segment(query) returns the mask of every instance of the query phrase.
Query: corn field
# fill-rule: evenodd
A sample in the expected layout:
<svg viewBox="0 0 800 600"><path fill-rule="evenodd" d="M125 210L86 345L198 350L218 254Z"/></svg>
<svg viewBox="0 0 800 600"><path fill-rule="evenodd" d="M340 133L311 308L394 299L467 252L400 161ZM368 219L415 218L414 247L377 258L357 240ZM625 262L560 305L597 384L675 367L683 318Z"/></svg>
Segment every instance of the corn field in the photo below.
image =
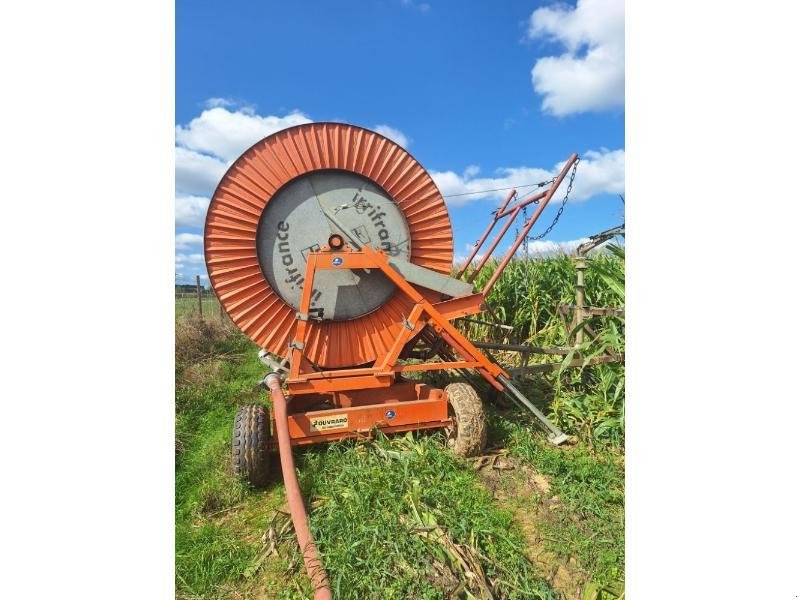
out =
<svg viewBox="0 0 800 600"><path fill-rule="evenodd" d="M576 327L566 326L558 313L558 306L575 304L576 270L573 259L565 254L546 258L512 260L486 299L500 323L513 327L512 331L473 323L463 325L470 339L488 340L526 344L542 347L571 347L574 343L574 334L578 327L590 325L597 336L586 336L585 341L564 357L563 366L577 358L589 359L607 353L624 355L624 320L618 317L590 317ZM566 432L577 436L592 445L621 447L624 443L625 368L623 362L570 368L563 367L552 375L535 377L543 378L551 391L545 399L552 417ZM602 307L625 308L625 252L623 247L613 245L588 257L585 278L586 305ZM490 261L476 278L476 289L481 289L495 270L497 263ZM537 356L536 362L552 361L553 357Z"/></svg>

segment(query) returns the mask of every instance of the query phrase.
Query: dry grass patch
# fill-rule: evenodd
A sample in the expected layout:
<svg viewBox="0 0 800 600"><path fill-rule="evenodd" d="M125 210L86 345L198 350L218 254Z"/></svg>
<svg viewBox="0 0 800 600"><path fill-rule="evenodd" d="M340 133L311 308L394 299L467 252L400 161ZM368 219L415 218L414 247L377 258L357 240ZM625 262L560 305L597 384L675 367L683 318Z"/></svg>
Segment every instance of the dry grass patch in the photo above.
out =
<svg viewBox="0 0 800 600"><path fill-rule="evenodd" d="M177 381L180 384L204 383L220 374L221 364L218 359L225 356L223 344L238 332L230 322L213 319L204 320L195 316L190 315L177 319L175 326L175 358Z"/></svg>

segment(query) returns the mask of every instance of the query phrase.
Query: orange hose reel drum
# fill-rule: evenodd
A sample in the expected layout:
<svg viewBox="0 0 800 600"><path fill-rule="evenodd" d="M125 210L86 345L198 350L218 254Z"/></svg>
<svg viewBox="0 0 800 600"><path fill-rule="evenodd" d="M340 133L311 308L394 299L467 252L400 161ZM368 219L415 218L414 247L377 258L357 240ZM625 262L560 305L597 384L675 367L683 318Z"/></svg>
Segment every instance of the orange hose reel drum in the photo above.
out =
<svg viewBox="0 0 800 600"><path fill-rule="evenodd" d="M449 216L440 192L424 168L400 146L377 133L355 126L337 123L311 123L285 129L259 141L235 161L219 183L208 209L205 227L205 258L211 284L230 318L250 339L273 354L284 356L293 335L306 266L305 255L324 246L332 233L343 234L350 245L372 245L413 263L449 275L452 266L453 242ZM311 321L311 331L303 354L318 365L331 368L368 364L387 353L411 307L382 273L373 272L321 271L315 277L311 317L322 317L322 321Z"/></svg>

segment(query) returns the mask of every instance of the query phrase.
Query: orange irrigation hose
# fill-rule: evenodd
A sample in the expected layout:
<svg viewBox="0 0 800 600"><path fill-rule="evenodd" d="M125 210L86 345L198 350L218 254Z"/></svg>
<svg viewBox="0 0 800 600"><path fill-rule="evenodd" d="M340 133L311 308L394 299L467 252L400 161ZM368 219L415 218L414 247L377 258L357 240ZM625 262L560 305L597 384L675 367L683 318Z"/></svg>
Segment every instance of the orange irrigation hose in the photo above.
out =
<svg viewBox="0 0 800 600"><path fill-rule="evenodd" d="M297 479L290 441L288 427L286 401L280 386L280 379L274 372L266 377L266 383L270 390L273 405L282 472L290 513L307 572L314 588L314 600L328 600L332 598L328 577L320 558L314 541L308 526L308 519L299 485Z"/></svg>

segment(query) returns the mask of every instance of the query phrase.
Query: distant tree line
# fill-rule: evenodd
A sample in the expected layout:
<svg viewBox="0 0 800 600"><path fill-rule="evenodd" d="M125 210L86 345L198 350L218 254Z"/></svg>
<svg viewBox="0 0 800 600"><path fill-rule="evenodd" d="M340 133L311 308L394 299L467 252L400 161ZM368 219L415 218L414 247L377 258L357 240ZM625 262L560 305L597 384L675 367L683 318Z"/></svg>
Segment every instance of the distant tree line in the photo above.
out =
<svg viewBox="0 0 800 600"><path fill-rule="evenodd" d="M176 294L195 293L197 292L196 284L175 284L175 290ZM201 290L204 292L210 291L205 288L207 287L201 285Z"/></svg>

